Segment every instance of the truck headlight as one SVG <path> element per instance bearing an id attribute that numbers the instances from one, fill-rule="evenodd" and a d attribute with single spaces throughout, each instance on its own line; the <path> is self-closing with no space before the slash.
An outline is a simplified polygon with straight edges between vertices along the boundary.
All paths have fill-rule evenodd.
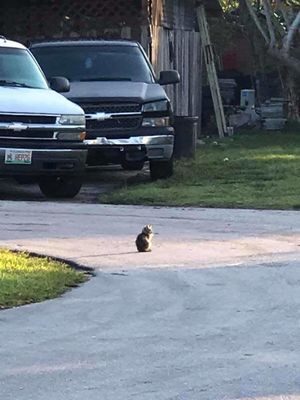
<path id="1" fill-rule="evenodd" d="M 144 118 L 142 124 L 143 127 L 159 127 L 170 126 L 170 118 L 168 117 L 160 117 L 156 118 Z"/>
<path id="2" fill-rule="evenodd" d="M 57 119 L 57 123 L 61 125 L 70 125 L 85 126 L 85 116 L 83 115 L 62 115 Z"/>
<path id="3" fill-rule="evenodd" d="M 158 101 L 144 104 L 142 110 L 145 113 L 161 112 L 165 112 L 169 111 L 169 104 L 168 100 L 161 100 L 163 101 Z"/>

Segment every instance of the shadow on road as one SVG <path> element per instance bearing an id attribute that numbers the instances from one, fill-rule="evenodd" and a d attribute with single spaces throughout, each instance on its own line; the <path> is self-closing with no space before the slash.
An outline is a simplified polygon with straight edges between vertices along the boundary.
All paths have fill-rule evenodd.
<path id="1" fill-rule="evenodd" d="M 146 182 L 150 180 L 149 176 L 149 172 L 146 167 L 143 171 L 124 171 L 121 167 L 115 166 L 108 167 L 90 168 L 85 174 L 83 186 L 79 194 L 73 199 L 64 200 L 67 202 L 78 203 L 90 203 L 97 202 L 99 195 L 115 190 L 124 186 L 142 182 Z M 0 181 L 0 200 L 25 201 L 49 201 L 40 191 L 37 184 L 19 184 L 12 178 L 2 178 Z"/>

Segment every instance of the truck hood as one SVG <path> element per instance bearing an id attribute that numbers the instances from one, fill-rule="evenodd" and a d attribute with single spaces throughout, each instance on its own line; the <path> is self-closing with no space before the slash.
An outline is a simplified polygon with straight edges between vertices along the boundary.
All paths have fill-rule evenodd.
<path id="1" fill-rule="evenodd" d="M 63 96 L 49 89 L 34 89 L 15 87 L 0 86 L 0 113 L 42 114 L 63 114 L 74 115 L 83 114 L 83 110 L 77 105 L 69 101 Z"/>
<path id="2" fill-rule="evenodd" d="M 64 95 L 69 99 L 75 102 L 79 102 L 87 100 L 110 101 L 122 101 L 142 103 L 165 99 L 167 99 L 166 91 L 158 84 L 154 83 L 149 84 L 140 82 L 112 82 L 71 82 L 71 91 Z"/>

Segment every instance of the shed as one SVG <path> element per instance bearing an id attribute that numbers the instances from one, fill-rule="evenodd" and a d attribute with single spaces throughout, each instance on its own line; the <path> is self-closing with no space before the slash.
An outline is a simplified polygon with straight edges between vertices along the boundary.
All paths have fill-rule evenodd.
<path id="1" fill-rule="evenodd" d="M 198 2 L 194 0 L 2 0 L 0 6 L 0 33 L 11 39 L 26 43 L 36 40 L 67 38 L 101 38 L 106 39 L 117 38 L 132 39 L 141 42 L 149 56 L 157 72 L 164 69 L 176 69 L 180 72 L 182 80 L 179 85 L 166 88 L 173 103 L 175 114 L 180 115 L 201 115 L 202 81 L 202 55 L 200 34 L 197 27 L 195 7 Z M 208 11 L 212 13 L 218 12 L 219 6 L 218 0 L 202 0 L 208 7 Z"/>

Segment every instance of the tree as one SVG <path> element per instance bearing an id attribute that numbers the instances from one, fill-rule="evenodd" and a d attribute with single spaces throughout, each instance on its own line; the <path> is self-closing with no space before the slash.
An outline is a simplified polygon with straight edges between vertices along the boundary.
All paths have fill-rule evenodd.
<path id="1" fill-rule="evenodd" d="M 219 0 L 226 15 L 232 15 L 232 11 L 238 11 L 239 22 L 243 29 L 247 31 L 252 29 L 249 24 L 245 26 L 246 17 L 249 16 L 252 23 L 263 42 L 267 53 L 277 62 L 282 74 L 287 97 L 290 105 L 290 117 L 294 119 L 300 120 L 300 90 L 299 90 L 300 74 L 300 0 Z"/>
<path id="2" fill-rule="evenodd" d="M 296 11 L 296 1 L 272 0 L 258 0 L 254 6 L 251 0 L 243 0 L 246 4 L 247 8 L 252 19 L 266 44 L 267 50 L 270 55 L 278 60 L 281 64 L 300 76 L 300 59 L 294 53 L 294 41 L 299 33 L 300 23 L 300 11 Z M 298 7 L 300 7 L 300 2 L 298 2 Z M 260 18 L 261 15 L 265 18 Z"/>

